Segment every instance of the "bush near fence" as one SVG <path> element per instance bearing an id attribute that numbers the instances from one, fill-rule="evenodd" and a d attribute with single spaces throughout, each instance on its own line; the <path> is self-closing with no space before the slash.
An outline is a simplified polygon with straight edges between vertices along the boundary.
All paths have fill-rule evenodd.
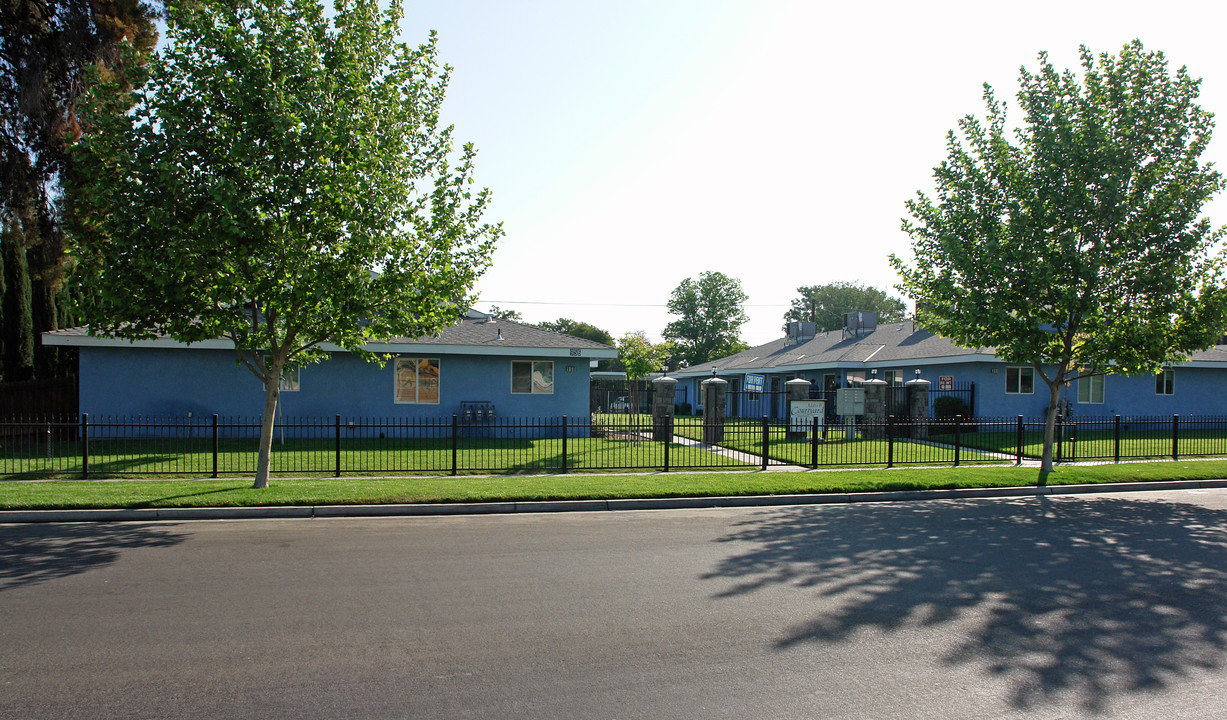
<path id="1" fill-rule="evenodd" d="M 890 466 L 908 464 L 1018 463 L 1041 455 L 1044 419 L 1005 418 L 895 419 L 846 427 L 815 424 L 801 431 L 780 420 L 728 418 L 721 423 L 722 440 L 712 446 L 704 443 L 709 431 L 701 417 L 675 417 L 669 442 L 657 439 L 651 416 L 644 414 L 610 414 L 579 418 L 497 419 L 480 424 L 451 419 L 290 418 L 277 423 L 271 463 L 273 473 L 319 474 L 486 473 L 652 470 L 766 469 L 773 466 L 828 467 Z M 254 474 L 259 430 L 258 418 L 93 418 L 84 415 L 58 418 L 12 419 L 0 423 L 0 476 L 42 476 L 205 475 Z M 1062 419 L 1057 425 L 1054 453 L 1057 462 L 1227 456 L 1227 417 L 1117 417 Z"/>

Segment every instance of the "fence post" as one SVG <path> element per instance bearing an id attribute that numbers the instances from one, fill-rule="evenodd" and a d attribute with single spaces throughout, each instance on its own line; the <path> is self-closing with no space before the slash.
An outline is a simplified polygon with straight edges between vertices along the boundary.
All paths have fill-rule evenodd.
<path id="1" fill-rule="evenodd" d="M 561 473 L 567 473 L 567 454 L 568 450 L 567 445 L 567 433 L 568 419 L 566 415 L 562 415 L 562 462 Z"/>
<path id="2" fill-rule="evenodd" d="M 89 472 L 89 453 L 88 449 L 89 439 L 89 422 L 87 413 L 81 413 L 81 420 L 82 456 L 82 478 L 87 480 Z"/>
<path id="3" fill-rule="evenodd" d="M 1016 466 L 1021 466 L 1023 460 L 1024 446 L 1024 420 L 1023 415 L 1017 415 L 1016 426 Z"/>
<path id="4" fill-rule="evenodd" d="M 458 414 L 454 413 L 452 417 L 451 438 L 451 450 L 452 458 L 450 475 L 456 476 L 458 472 Z"/>
<path id="5" fill-rule="evenodd" d="M 819 415 L 815 415 L 812 420 L 811 445 L 811 466 L 816 470 L 818 466 L 819 419 Z"/>
<path id="6" fill-rule="evenodd" d="M 336 414 L 334 420 L 335 462 L 335 477 L 341 477 L 341 414 Z"/>
<path id="7" fill-rule="evenodd" d="M 887 468 L 893 467 L 894 433 L 894 415 L 889 415 L 886 419 L 886 432 L 888 444 Z"/>
<path id="8" fill-rule="evenodd" d="M 961 431 L 962 415 L 955 415 L 955 437 L 954 460 L 954 467 L 958 467 L 960 463 L 961 445 Z"/>
<path id="9" fill-rule="evenodd" d="M 1173 461 L 1178 460 L 1178 440 L 1179 414 L 1174 414 L 1172 420 L 1172 457 Z"/>
<path id="10" fill-rule="evenodd" d="M 218 416 L 216 413 L 212 415 L 211 425 L 212 445 L 212 477 L 216 479 L 218 477 L 219 461 L 219 441 Z"/>
<path id="11" fill-rule="evenodd" d="M 1114 462 L 1118 464 L 1120 463 L 1121 450 L 1121 416 L 1117 413 L 1114 418 Z"/>
<path id="12" fill-rule="evenodd" d="M 669 472 L 670 468 L 670 452 L 671 438 L 673 434 L 673 419 L 669 418 L 667 437 L 663 440 L 664 446 L 664 465 L 663 472 Z M 590 431 L 588 436 L 591 436 Z"/>
<path id="13" fill-rule="evenodd" d="M 1063 459 L 1063 449 L 1064 419 L 1062 415 L 1058 414 L 1056 418 L 1055 425 L 1056 462 L 1061 462 Z"/>
<path id="14" fill-rule="evenodd" d="M 762 438 L 762 447 L 761 470 L 766 471 L 768 464 L 768 458 L 770 438 L 769 420 L 767 415 L 763 415 L 761 420 Z"/>

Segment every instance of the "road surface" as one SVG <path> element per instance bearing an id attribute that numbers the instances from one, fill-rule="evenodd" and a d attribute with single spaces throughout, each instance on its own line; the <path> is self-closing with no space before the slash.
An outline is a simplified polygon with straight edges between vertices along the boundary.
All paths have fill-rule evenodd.
<path id="1" fill-rule="evenodd" d="M 412 518 L 214 521 L 0 526 L 0 717 L 11 718 L 729 718 L 1199 718 L 1223 716 L 1227 680 L 1227 490 L 1087 496 L 731 509 Z"/>

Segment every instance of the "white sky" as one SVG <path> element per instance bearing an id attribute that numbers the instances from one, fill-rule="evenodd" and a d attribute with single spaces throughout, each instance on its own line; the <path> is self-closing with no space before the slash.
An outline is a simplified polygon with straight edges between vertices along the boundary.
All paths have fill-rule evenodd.
<path id="1" fill-rule="evenodd" d="M 476 181 L 495 193 L 488 219 L 504 221 L 506 233 L 478 287 L 481 310 L 492 304 L 520 311 L 529 322 L 569 317 L 606 329 L 616 336 L 642 329 L 655 341 L 671 318 L 664 307 L 674 286 L 704 270 L 717 270 L 740 279 L 749 297 L 742 338 L 752 346 L 781 336 L 782 317 L 798 287 L 847 279 L 889 289 L 898 281 L 886 258 L 891 252 L 910 258 L 910 240 L 900 229 L 906 199 L 931 188 L 932 168 L 945 157 L 945 135 L 965 113 L 983 115 L 982 84 L 988 81 L 1013 109 L 1019 67 L 1037 68 L 1037 52 L 1046 49 L 1057 68 L 1076 68 L 1078 45 L 1113 54 L 1134 37 L 1203 78 L 1201 105 L 1227 119 L 1227 58 L 1222 40 L 1227 4 L 1208 2 L 932 2 L 829 3 L 776 0 L 408 0 L 404 39 L 417 43 L 437 29 L 442 60 L 455 68 L 444 112 L 460 140 L 478 146 Z M 1223 167 L 1227 151 L 1227 120 L 1204 157 Z M 1227 201 L 1218 198 L 1207 210 L 1216 225 L 1227 223 Z"/>

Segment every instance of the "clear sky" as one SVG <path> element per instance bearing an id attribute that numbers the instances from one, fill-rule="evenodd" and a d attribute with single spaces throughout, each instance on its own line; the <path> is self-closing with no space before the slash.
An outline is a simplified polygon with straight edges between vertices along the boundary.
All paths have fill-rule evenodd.
<path id="1" fill-rule="evenodd" d="M 1078 2 L 914 2 L 836 3 L 775 0 L 408 0 L 404 39 L 416 42 L 437 29 L 442 60 L 455 68 L 444 112 L 458 139 L 478 146 L 477 182 L 495 193 L 489 219 L 503 221 L 506 233 L 478 287 L 481 310 L 492 304 L 520 311 L 528 322 L 570 317 L 621 334 L 642 329 L 655 341 L 671 318 L 664 306 L 677 283 L 708 269 L 739 278 L 749 297 L 742 339 L 754 346 L 780 336 L 783 315 L 799 286 L 848 280 L 892 290 L 897 279 L 886 258 L 892 252 L 910 258 L 910 240 L 900 229 L 905 200 L 932 187 L 932 168 L 945 157 L 945 134 L 967 113 L 983 116 L 982 84 L 988 82 L 1013 108 L 1020 66 L 1036 69 L 1038 52 L 1046 49 L 1057 68 L 1076 68 L 1078 45 L 1113 54 L 1134 37 L 1204 79 L 1200 104 L 1220 117 L 1219 132 L 1205 157 L 1223 167 L 1227 149 L 1227 55 L 1223 41 L 1227 5 L 1220 2 Z M 1206 211 L 1216 225 L 1227 223 L 1227 201 L 1218 198 Z"/>

